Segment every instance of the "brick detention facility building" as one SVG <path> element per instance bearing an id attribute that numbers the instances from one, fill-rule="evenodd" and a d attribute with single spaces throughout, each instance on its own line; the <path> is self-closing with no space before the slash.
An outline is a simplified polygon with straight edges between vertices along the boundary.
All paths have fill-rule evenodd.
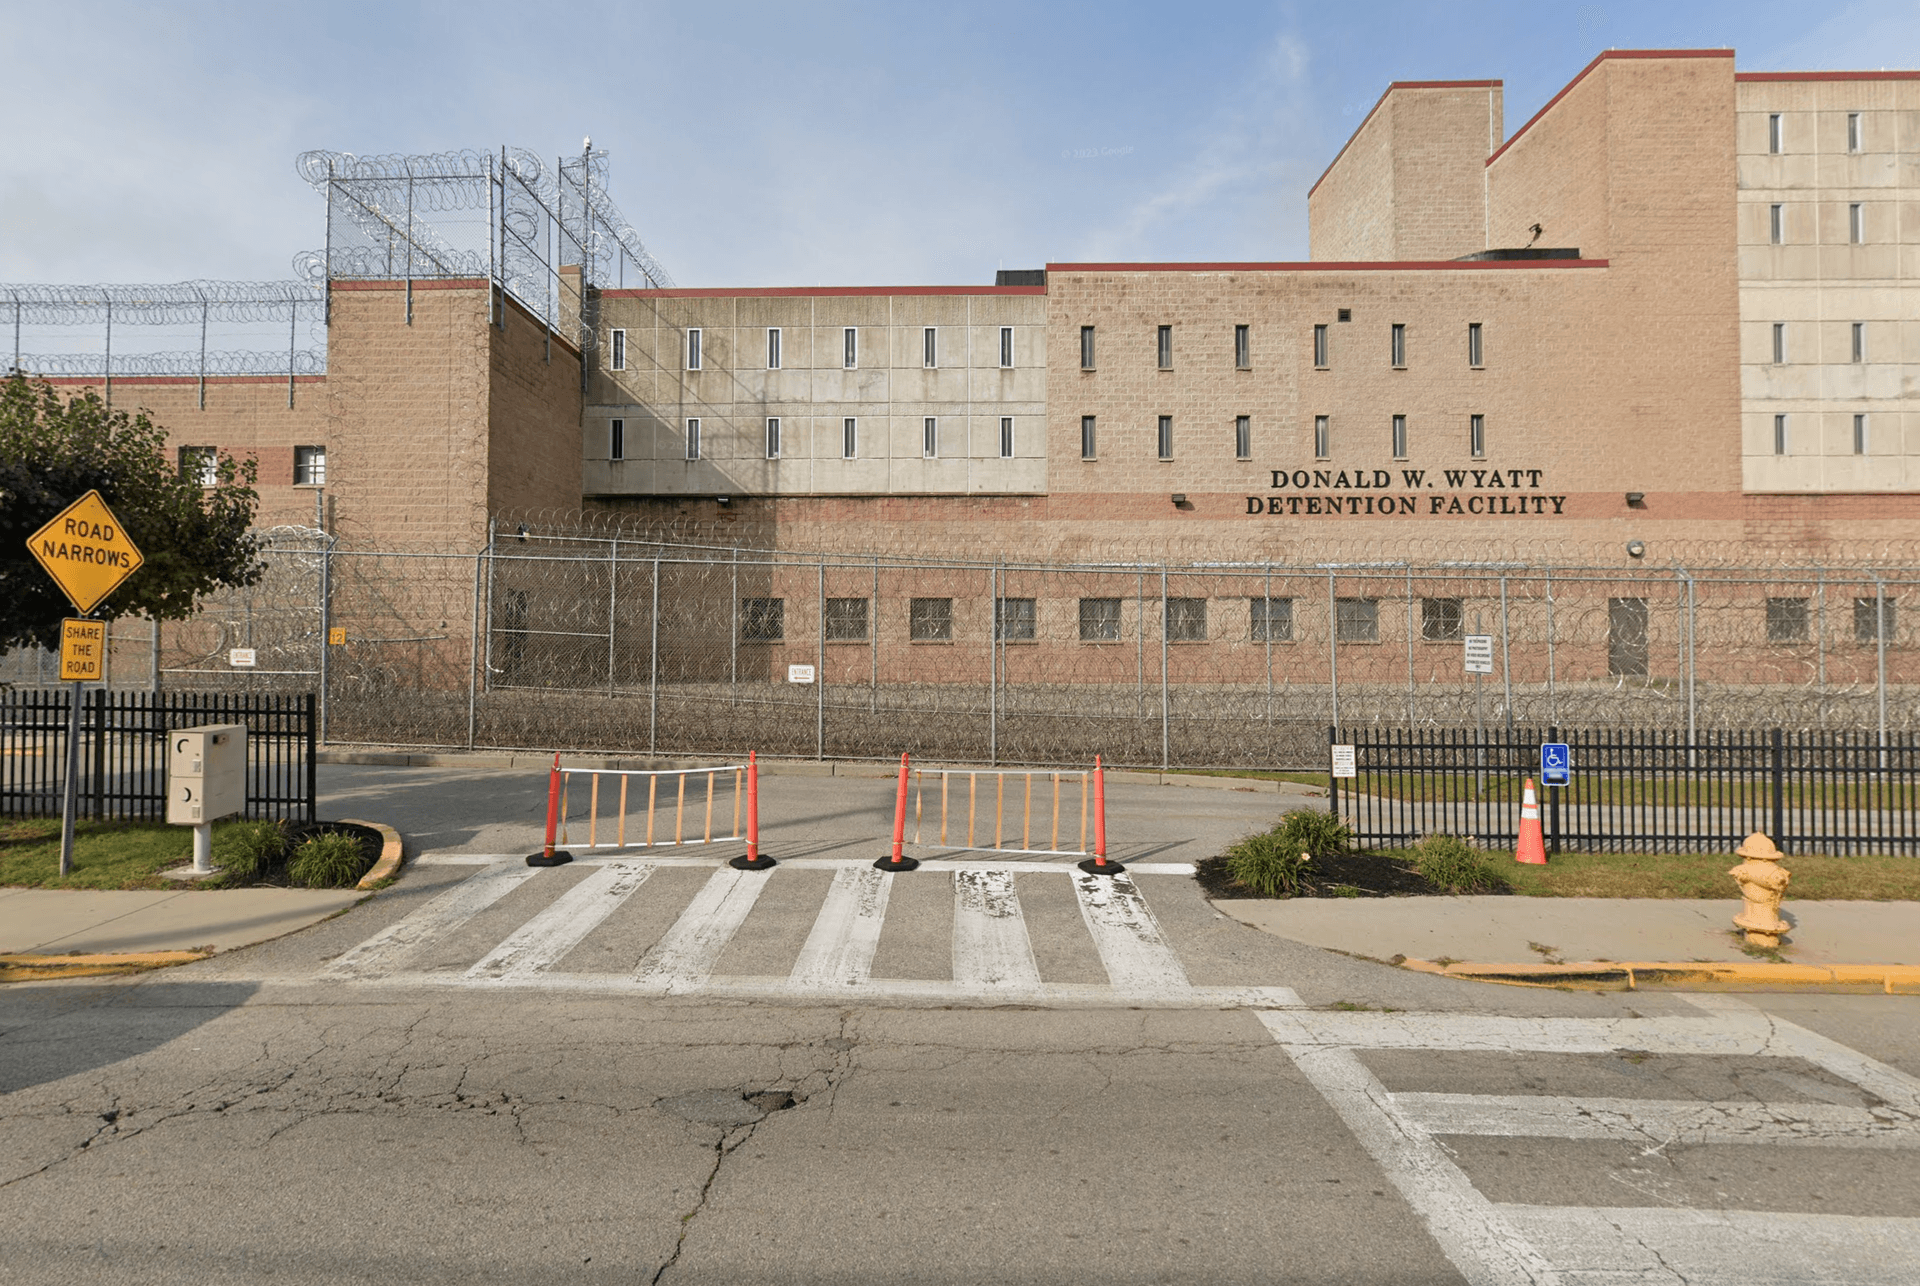
<path id="1" fill-rule="evenodd" d="M 596 513 L 606 529 L 692 533 L 706 546 L 938 560 L 1096 565 L 1146 560 L 1190 567 L 1457 564 L 1644 570 L 1706 564 L 1757 568 L 1908 557 L 1920 535 L 1920 294 L 1920 72 L 1742 73 L 1726 49 L 1602 53 L 1516 132 L 1506 134 L 1499 80 L 1393 83 L 1309 192 L 1310 260 L 1290 263 L 1054 263 L 986 285 L 737 289 L 625 288 L 556 263 L 564 324 L 551 325 L 490 275 L 327 280 L 327 373 L 288 378 L 115 378 L 113 402 L 147 407 L 183 447 L 259 458 L 264 523 L 323 524 L 348 549 L 474 551 L 502 515 Z M 1875 659 L 1820 655 L 1821 679 L 1865 679 Z M 1217 610 L 1200 635 L 1284 637 Z M 1622 673 L 1600 636 L 1559 664 Z M 1088 640 L 1086 613 L 1134 594 L 1094 588 L 1081 597 L 1079 639 Z M 1164 593 L 1159 624 L 1126 623 L 1179 638 Z M 751 592 L 762 603 L 787 593 L 772 581 Z"/>

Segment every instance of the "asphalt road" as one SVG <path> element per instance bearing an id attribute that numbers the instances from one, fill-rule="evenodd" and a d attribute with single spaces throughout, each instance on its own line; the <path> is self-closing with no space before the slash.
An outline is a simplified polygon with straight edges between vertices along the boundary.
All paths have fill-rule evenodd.
<path id="1" fill-rule="evenodd" d="M 1920 997 L 1595 995 L 1457 983 L 1300 946 L 1226 920 L 1180 875 L 1141 874 L 1133 883 L 1150 914 L 1134 945 L 1161 944 L 1188 986 L 1121 986 L 1078 884 L 1042 863 L 1010 876 L 1039 975 L 1083 990 L 1013 999 L 886 989 L 888 979 L 935 985 L 959 970 L 963 873 L 896 875 L 858 984 L 821 997 L 804 991 L 645 993 L 628 984 L 719 874 L 710 866 L 659 866 L 549 971 L 474 981 L 476 969 L 563 899 L 610 887 L 618 867 L 584 863 L 534 875 L 459 918 L 448 902 L 522 867 L 482 859 L 525 852 L 536 840 L 545 784 L 511 773 L 327 768 L 327 812 L 389 820 L 444 860 L 417 865 L 392 891 L 292 937 L 141 979 L 16 985 L 0 996 L 0 1282 L 560 1282 L 1912 1282 L 1920 1271 Z M 768 844 L 785 864 L 708 958 L 714 980 L 782 976 L 822 932 L 838 871 L 878 854 L 891 783 L 774 777 L 767 784 Z M 1116 855 L 1157 863 L 1192 861 L 1276 813 L 1275 796 L 1129 786 L 1111 801 Z M 1269 988 L 1270 1005 L 1209 1003 L 1206 988 Z M 350 970 L 384 941 L 395 968 Z"/>

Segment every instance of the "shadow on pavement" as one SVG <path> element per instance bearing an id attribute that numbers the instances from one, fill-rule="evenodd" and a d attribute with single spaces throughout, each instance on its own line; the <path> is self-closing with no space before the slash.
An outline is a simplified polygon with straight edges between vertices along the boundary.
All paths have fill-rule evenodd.
<path id="1" fill-rule="evenodd" d="M 78 986 L 68 984 L 17 986 L 0 990 L 0 1093 L 8 1093 L 118 1062 L 149 1052 L 244 1004 L 257 991 L 257 983 L 208 981 Z"/>

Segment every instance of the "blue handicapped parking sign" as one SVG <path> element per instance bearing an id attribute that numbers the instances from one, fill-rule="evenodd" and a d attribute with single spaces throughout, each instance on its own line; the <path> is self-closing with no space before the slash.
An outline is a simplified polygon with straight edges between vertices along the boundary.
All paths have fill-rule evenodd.
<path id="1" fill-rule="evenodd" d="M 1571 772 L 1571 758 L 1568 743 L 1544 743 L 1541 747 L 1541 781 L 1543 786 L 1564 786 L 1569 784 Z"/>

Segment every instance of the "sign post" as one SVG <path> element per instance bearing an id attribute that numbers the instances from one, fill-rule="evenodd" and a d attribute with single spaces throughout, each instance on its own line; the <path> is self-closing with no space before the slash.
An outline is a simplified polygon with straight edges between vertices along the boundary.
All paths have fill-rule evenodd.
<path id="1" fill-rule="evenodd" d="M 1484 795 L 1485 784 L 1484 771 L 1484 719 L 1483 678 L 1493 672 L 1493 636 L 1477 633 L 1464 636 L 1464 672 L 1474 675 L 1476 716 L 1476 740 L 1478 747 L 1476 754 L 1476 794 Z M 1476 632 L 1481 626 L 1480 615 L 1477 609 L 1475 615 Z"/>
<path id="2" fill-rule="evenodd" d="M 1560 851 L 1560 788 L 1570 785 L 1571 769 L 1570 747 L 1567 743 L 1549 742 L 1541 745 L 1541 784 L 1550 790 L 1550 852 L 1556 856 Z"/>
<path id="3" fill-rule="evenodd" d="M 84 619 L 145 561 L 97 491 L 92 489 L 61 512 L 28 539 L 29 550 L 73 604 Z M 59 872 L 63 877 L 72 873 L 83 682 L 100 680 L 104 673 L 106 623 L 69 617 L 62 626 L 62 681 L 71 683 Z"/>

